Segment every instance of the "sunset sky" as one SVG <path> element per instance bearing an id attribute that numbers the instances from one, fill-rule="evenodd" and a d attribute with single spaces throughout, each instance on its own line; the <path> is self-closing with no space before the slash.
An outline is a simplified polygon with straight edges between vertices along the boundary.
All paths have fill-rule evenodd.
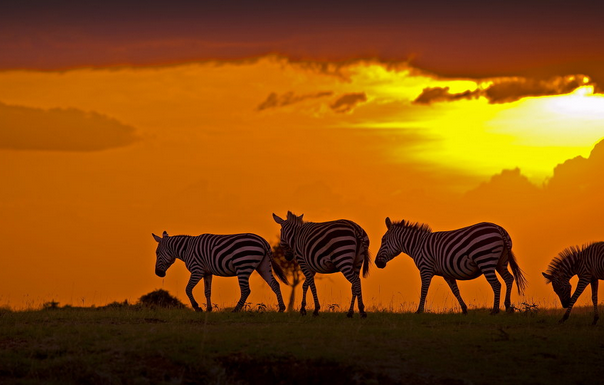
<path id="1" fill-rule="evenodd" d="M 354 220 L 368 231 L 374 256 L 385 229 L 384 218 L 425 222 L 435 230 L 449 230 L 482 221 L 498 222 L 511 234 L 517 258 L 530 283 L 524 298 L 514 293 L 511 301 L 561 306 L 540 274 L 558 252 L 569 246 L 604 240 L 604 29 L 601 6 L 591 1 L 506 2 L 486 5 L 482 2 L 423 2 L 411 6 L 400 1 L 287 3 L 274 1 L 256 3 L 179 1 L 175 2 L 57 2 L 25 1 L 0 9 L 0 225 L 5 273 L 0 283 L 0 304 L 18 308 L 37 307 L 49 300 L 76 305 L 102 305 L 112 301 L 133 300 L 157 288 L 165 288 L 188 304 L 184 290 L 189 275 L 182 263 L 173 265 L 164 279 L 154 276 L 155 246 L 151 233 L 185 234 L 255 232 L 275 244 L 280 230 L 270 214 L 285 215 L 288 209 L 314 222 L 343 218 Z M 419 301 L 420 276 L 411 259 L 402 254 L 384 270 L 374 268 L 362 283 L 366 306 L 412 310 Z M 317 281 L 321 302 L 346 304 L 351 289 L 340 274 Z M 471 307 L 492 304 L 492 290 L 483 278 L 460 284 L 461 294 Z M 458 306 L 444 279 L 434 278 L 426 307 L 436 311 Z M 236 278 L 216 278 L 212 301 L 223 307 L 233 306 L 239 295 Z M 269 287 L 254 273 L 250 302 L 277 304 Z M 204 298 L 202 284 L 195 292 L 199 302 Z"/>

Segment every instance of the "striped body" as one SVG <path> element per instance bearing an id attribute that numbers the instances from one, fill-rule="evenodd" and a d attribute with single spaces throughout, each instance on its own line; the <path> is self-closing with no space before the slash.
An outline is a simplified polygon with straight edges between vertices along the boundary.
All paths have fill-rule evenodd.
<path id="1" fill-rule="evenodd" d="M 497 271 L 506 283 L 506 297 L 504 302 L 506 310 L 510 310 L 511 287 L 515 277 L 519 292 L 523 289 L 525 282 L 524 276 L 518 266 L 511 250 L 512 246 L 511 238 L 504 229 L 494 223 L 480 223 L 460 229 L 450 231 L 432 232 L 428 226 L 420 224 L 412 224 L 408 222 L 392 223 L 388 217 L 386 221 L 388 229 L 382 240 L 381 246 L 375 261 L 378 268 L 384 268 L 386 263 L 401 253 L 409 255 L 414 261 L 420 272 L 422 283 L 422 289 L 418 313 L 423 311 L 428 289 L 433 276 L 442 276 L 449 285 L 459 302 L 463 312 L 467 313 L 467 307 L 460 295 L 456 280 L 471 280 L 483 274 L 493 289 L 495 298 L 492 312 L 496 314 L 499 310 L 499 304 L 501 285 L 495 273 Z M 514 275 L 510 274 L 507 268 L 509 262 Z"/>
<path id="2" fill-rule="evenodd" d="M 359 274 L 362 266 L 364 276 L 367 275 L 370 261 L 368 252 L 369 238 L 363 229 L 354 222 L 347 220 L 341 220 L 319 223 L 303 222 L 302 217 L 288 212 L 288 219 L 284 220 L 273 214 L 275 221 L 281 225 L 280 245 L 286 250 L 286 258 L 291 259 L 295 257 L 305 278 L 301 308 L 300 313 L 305 314 L 307 288 L 311 288 L 315 304 L 314 315 L 318 314 L 320 307 L 314 281 L 315 273 L 327 274 L 341 272 L 352 285 L 352 302 L 347 316 L 353 316 L 355 301 L 358 297 L 358 305 L 361 316 L 366 316 L 362 299 L 361 287 Z"/>
<path id="3" fill-rule="evenodd" d="M 205 290 L 208 311 L 212 310 L 211 299 L 211 280 L 213 275 L 226 277 L 237 276 L 241 291 L 241 297 L 235 308 L 235 312 L 241 309 L 250 293 L 249 282 L 249 276 L 256 269 L 277 295 L 280 311 L 284 311 L 284 306 L 279 285 L 272 275 L 271 264 L 279 277 L 286 283 L 285 276 L 279 267 L 273 262 L 270 245 L 260 236 L 250 233 L 227 235 L 204 234 L 197 236 L 180 235 L 176 236 L 169 236 L 165 231 L 163 237 L 153 235 L 158 244 L 156 252 L 156 274 L 161 277 L 165 276 L 166 270 L 173 264 L 176 259 L 181 259 L 192 275 L 186 288 L 186 292 L 195 310 L 201 310 L 194 298 L 192 290 L 203 277 L 205 281 Z"/>
<path id="4" fill-rule="evenodd" d="M 586 245 L 582 248 L 573 247 L 566 249 L 560 253 L 558 257 L 554 258 L 550 264 L 546 273 L 542 273 L 548 283 L 551 282 L 555 292 L 559 297 L 563 307 L 567 309 L 563 317 L 559 322 L 564 322 L 569 316 L 573 306 L 587 286 L 591 285 L 594 310 L 594 317 L 593 324 L 595 325 L 599 318 L 597 304 L 597 293 L 599 280 L 604 280 L 604 242 L 599 242 Z M 577 286 L 571 298 L 571 287 L 570 280 L 575 274 L 578 278 Z"/>

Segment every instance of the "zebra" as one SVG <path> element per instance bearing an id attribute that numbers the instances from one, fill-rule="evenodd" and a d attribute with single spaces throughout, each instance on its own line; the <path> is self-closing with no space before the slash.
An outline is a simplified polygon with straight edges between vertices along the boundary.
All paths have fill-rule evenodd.
<path id="1" fill-rule="evenodd" d="M 363 229 L 357 224 L 349 220 L 339 220 L 319 223 L 303 222 L 303 215 L 297 216 L 289 211 L 285 220 L 274 214 L 273 215 L 275 222 L 281 225 L 280 245 L 285 251 L 286 259 L 291 260 L 295 257 L 305 278 L 300 313 L 305 316 L 307 288 L 311 288 L 315 305 L 313 315 L 318 315 L 320 308 L 314 278 L 316 273 L 328 274 L 337 272 L 341 272 L 352 285 L 352 300 L 347 316 L 353 317 L 355 301 L 358 297 L 358 307 L 361 317 L 366 317 L 365 307 L 362 300 L 361 282 L 359 276 L 362 266 L 364 278 L 368 275 L 370 262 L 369 251 L 369 238 Z"/>
<path id="2" fill-rule="evenodd" d="M 591 284 L 593 307 L 594 305 L 594 316 L 592 325 L 597 324 L 599 317 L 597 303 L 598 281 L 604 279 L 604 242 L 597 242 L 585 245 L 581 248 L 577 247 L 570 247 L 564 250 L 550 262 L 547 271 L 542 273 L 547 280 L 547 284 L 551 282 L 555 293 L 559 296 L 562 306 L 567 309 L 562 318 L 559 322 L 562 323 L 567 320 L 571 312 L 573 306 L 588 284 Z M 571 288 L 570 279 L 577 274 L 578 277 L 578 284 L 571 298 Z"/>
<path id="3" fill-rule="evenodd" d="M 387 230 L 382 239 L 381 246 L 375 259 L 375 263 L 378 268 L 384 268 L 388 262 L 401 253 L 409 255 L 414 261 L 420 272 L 421 280 L 421 296 L 417 313 L 423 313 L 427 294 L 433 275 L 442 276 L 459 302 L 463 314 L 467 314 L 467 307 L 460 294 L 456 280 L 469 280 L 484 275 L 494 291 L 494 303 L 491 314 L 497 314 L 499 309 L 501 284 L 495 274 L 496 270 L 506 283 L 505 309 L 509 312 L 513 311 L 510 300 L 512 286 L 515 278 L 519 294 L 522 294 L 526 285 L 526 280 L 512 252 L 512 244 L 509 234 L 501 227 L 492 223 L 480 223 L 452 231 L 433 232 L 427 224 L 411 223 L 404 220 L 394 223 L 386 217 Z M 507 270 L 508 262 L 512 269 L 513 275 Z"/>
<path id="4" fill-rule="evenodd" d="M 279 283 L 274 279 L 271 269 L 271 265 L 279 279 L 288 285 L 286 276 L 280 266 L 273 260 L 271 248 L 267 241 L 258 235 L 248 233 L 227 235 L 204 234 L 197 236 L 182 235 L 170 236 L 164 231 L 162 237 L 152 234 L 157 243 L 155 272 L 157 276 L 164 277 L 168 268 L 174 263 L 177 258 L 182 260 L 191 274 L 190 278 L 186 287 L 186 293 L 195 311 L 202 311 L 193 295 L 193 289 L 203 277 L 207 302 L 207 311 L 212 311 L 211 294 L 212 275 L 228 277 L 238 276 L 241 296 L 233 312 L 239 311 L 244 305 L 251 291 L 249 287 L 249 277 L 255 269 L 269 285 L 276 295 L 280 313 L 285 310 Z"/>

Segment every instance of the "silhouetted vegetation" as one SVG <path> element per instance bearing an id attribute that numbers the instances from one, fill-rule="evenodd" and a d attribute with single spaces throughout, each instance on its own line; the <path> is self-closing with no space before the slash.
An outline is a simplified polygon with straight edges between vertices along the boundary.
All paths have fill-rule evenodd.
<path id="1" fill-rule="evenodd" d="M 115 301 L 103 306 L 79 307 L 68 305 L 60 306 L 59 302 L 53 300 L 42 304 L 42 310 L 53 310 L 86 309 L 128 309 L 135 310 L 143 308 L 149 308 L 153 309 L 157 308 L 174 309 L 182 309 L 187 307 L 179 299 L 171 295 L 168 291 L 161 289 L 157 289 L 140 297 L 136 304 L 131 304 L 127 299 L 121 302 Z"/>
<path id="2" fill-rule="evenodd" d="M 170 295 L 168 291 L 161 289 L 159 289 L 141 296 L 138 303 L 143 306 L 151 307 L 166 308 L 185 308 L 186 306 L 177 298 L 171 295 Z"/>
<path id="3" fill-rule="evenodd" d="M 278 243 L 272 246 L 273 259 L 280 265 L 287 277 L 291 287 L 291 291 L 287 306 L 287 311 L 293 311 L 295 304 L 295 291 L 299 284 L 303 282 L 304 277 L 297 262 L 294 257 L 290 262 L 285 257 L 285 251 Z"/>

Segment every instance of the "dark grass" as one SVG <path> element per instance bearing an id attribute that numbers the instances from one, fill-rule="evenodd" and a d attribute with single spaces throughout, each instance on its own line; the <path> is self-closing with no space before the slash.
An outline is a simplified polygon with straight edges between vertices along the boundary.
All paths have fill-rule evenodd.
<path id="1" fill-rule="evenodd" d="M 575 309 L 567 323 L 559 325 L 561 310 L 491 315 L 485 310 L 473 310 L 466 316 L 459 314 L 424 314 L 373 312 L 365 319 L 347 319 L 344 313 L 322 313 L 319 317 L 252 311 L 233 314 L 228 312 L 196 313 L 186 309 L 147 309 L 126 306 L 122 308 L 94 309 L 63 308 L 16 312 L 0 309 L 0 384 L 73 383 L 108 384 L 180 384 L 315 383 L 348 384 L 363 383 L 386 384 L 402 383 L 413 384 L 591 384 L 604 382 L 604 325 L 591 326 L 591 313 L 586 309 Z"/>

